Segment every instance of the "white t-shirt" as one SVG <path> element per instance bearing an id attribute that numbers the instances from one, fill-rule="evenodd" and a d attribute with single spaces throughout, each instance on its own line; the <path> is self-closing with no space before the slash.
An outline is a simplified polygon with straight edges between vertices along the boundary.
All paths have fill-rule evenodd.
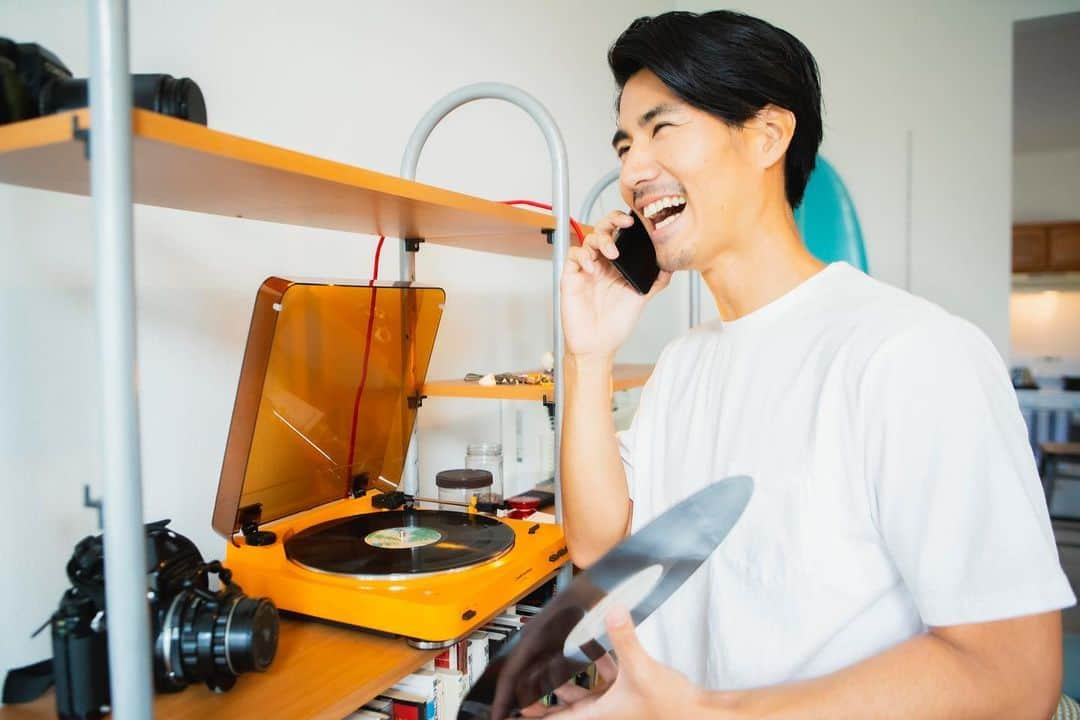
<path id="1" fill-rule="evenodd" d="M 779 299 L 735 321 L 706 323 L 668 345 L 644 389 L 632 426 L 619 437 L 637 529 L 680 500 L 715 480 L 742 473 L 754 477 L 756 489 L 740 521 L 706 564 L 639 629 L 650 654 L 714 690 L 755 687 L 822 675 L 860 661 L 935 626 L 990 621 L 1068 607 L 1076 601 L 1060 566 L 1042 492 L 1018 402 L 999 354 L 978 328 L 932 304 L 874 280 L 844 263 L 834 263 Z"/>

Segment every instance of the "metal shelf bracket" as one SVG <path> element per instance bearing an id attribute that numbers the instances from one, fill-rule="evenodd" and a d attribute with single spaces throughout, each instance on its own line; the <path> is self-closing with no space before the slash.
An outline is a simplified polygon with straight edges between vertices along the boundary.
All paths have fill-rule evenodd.
<path id="1" fill-rule="evenodd" d="M 562 500 L 558 460 L 561 443 L 562 416 L 564 405 L 563 362 L 564 350 L 559 289 L 559 281 L 569 245 L 570 229 L 569 202 L 569 179 L 566 147 L 553 116 L 535 97 L 512 85 L 488 82 L 468 85 L 450 93 L 434 104 L 418 123 L 409 139 L 401 163 L 400 176 L 410 180 L 415 179 L 420 153 L 430 134 L 439 122 L 455 109 L 470 102 L 488 99 L 502 100 L 520 107 L 533 119 L 545 137 L 552 171 L 552 205 L 556 226 L 552 237 L 553 349 L 554 358 L 555 454 L 556 459 L 555 484 L 556 518 L 562 523 Z M 405 492 L 415 492 L 419 485 L 418 462 L 418 435 L 414 429 L 403 478 Z M 400 253 L 400 280 L 415 281 L 415 253 L 408 253 L 403 242 Z M 570 579 L 569 565 L 559 574 L 559 587 L 565 585 Z"/>

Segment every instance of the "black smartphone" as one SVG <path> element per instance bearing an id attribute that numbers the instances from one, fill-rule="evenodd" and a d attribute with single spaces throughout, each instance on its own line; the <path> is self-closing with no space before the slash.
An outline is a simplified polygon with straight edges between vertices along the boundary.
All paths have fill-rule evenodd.
<path id="1" fill-rule="evenodd" d="M 626 211 L 634 220 L 634 224 L 627 228 L 619 230 L 615 238 L 615 243 L 619 253 L 618 257 L 611 261 L 628 283 L 640 294 L 647 294 L 651 289 L 659 274 L 659 268 L 653 243 L 638 216 L 632 211 Z"/>

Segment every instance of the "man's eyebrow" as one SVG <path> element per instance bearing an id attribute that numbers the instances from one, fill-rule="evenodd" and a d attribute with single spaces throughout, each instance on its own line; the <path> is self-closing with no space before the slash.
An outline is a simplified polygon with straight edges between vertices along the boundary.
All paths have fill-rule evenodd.
<path id="1" fill-rule="evenodd" d="M 670 103 L 661 103 L 644 113 L 638 120 L 638 126 L 643 127 L 661 115 L 677 110 L 677 106 Z M 629 133 L 619 128 L 615 133 L 612 139 L 612 145 L 615 146 L 620 142 L 629 138 Z"/>
<path id="2" fill-rule="evenodd" d="M 678 109 L 676 105 L 669 103 L 661 103 L 648 111 L 641 116 L 638 121 L 639 127 L 644 127 L 650 122 L 660 115 L 672 112 Z"/>

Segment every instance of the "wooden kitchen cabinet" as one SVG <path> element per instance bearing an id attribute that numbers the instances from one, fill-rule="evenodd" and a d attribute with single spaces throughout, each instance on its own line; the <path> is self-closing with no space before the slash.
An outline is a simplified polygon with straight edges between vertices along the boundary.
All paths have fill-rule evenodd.
<path id="1" fill-rule="evenodd" d="M 1080 222 L 1050 226 L 1048 233 L 1048 269 L 1057 272 L 1075 272 L 1080 271 Z"/>
<path id="2" fill-rule="evenodd" d="M 1012 272 L 1038 272 L 1046 270 L 1049 255 L 1048 232 L 1045 226 L 1017 225 L 1013 227 L 1012 240 Z"/>
<path id="3" fill-rule="evenodd" d="M 1080 222 L 1049 223 L 1014 225 L 1012 236 L 1012 271 L 1018 273 L 1080 272 Z"/>

